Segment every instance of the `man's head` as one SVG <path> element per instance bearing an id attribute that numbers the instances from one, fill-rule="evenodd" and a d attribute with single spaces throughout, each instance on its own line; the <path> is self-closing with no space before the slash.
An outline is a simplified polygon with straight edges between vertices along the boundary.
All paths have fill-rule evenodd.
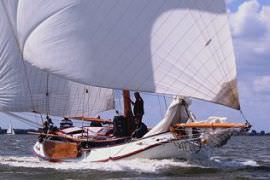
<path id="1" fill-rule="evenodd" d="M 44 120 L 43 127 L 48 127 L 48 123 L 49 122 L 45 121 Z"/>
<path id="2" fill-rule="evenodd" d="M 134 95 L 136 99 L 140 98 L 140 96 L 139 92 L 135 92 Z"/>

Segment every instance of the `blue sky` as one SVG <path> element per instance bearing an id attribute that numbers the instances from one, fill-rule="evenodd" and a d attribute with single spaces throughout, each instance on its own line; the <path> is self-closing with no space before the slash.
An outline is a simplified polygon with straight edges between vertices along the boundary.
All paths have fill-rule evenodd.
<path id="1" fill-rule="evenodd" d="M 267 112 L 270 110 L 270 0 L 260 0 L 262 1 L 254 0 L 247 1 L 239 0 L 227 0 L 231 28 L 232 32 L 236 56 L 237 62 L 238 78 L 238 82 L 241 106 L 249 121 L 253 124 L 254 128 L 259 130 L 262 129 L 270 130 L 269 116 Z"/>
<path id="2" fill-rule="evenodd" d="M 241 107 L 248 120 L 252 123 L 254 129 L 270 131 L 270 118 L 268 112 L 270 109 L 270 0 L 226 0 L 234 46 L 236 55 L 236 59 L 238 74 L 238 83 Z M 207 118 L 209 116 L 227 116 L 229 121 L 240 122 L 242 119 L 238 111 L 222 106 L 196 100 L 193 100 L 191 110 L 196 114 L 197 118 L 202 120 Z M 166 107 L 163 96 L 158 99 L 158 97 L 150 95 L 144 95 L 146 112 L 144 120 L 147 124 L 153 125 L 159 120 L 160 120 L 165 112 Z M 2 114 L 0 124 L 1 128 L 8 128 L 10 117 Z M 29 126 L 13 118 L 12 119 L 12 123 L 15 128 L 29 128 Z M 26 117 L 39 122 L 39 117 L 32 114 L 27 114 Z M 108 117 L 113 113 L 107 113 L 104 117 Z M 170 103 L 168 98 L 167 105 Z"/>

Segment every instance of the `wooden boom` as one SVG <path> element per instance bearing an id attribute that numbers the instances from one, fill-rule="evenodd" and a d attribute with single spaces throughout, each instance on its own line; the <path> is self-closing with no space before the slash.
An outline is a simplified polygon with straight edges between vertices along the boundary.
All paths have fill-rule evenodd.
<path id="1" fill-rule="evenodd" d="M 190 122 L 188 123 L 181 123 L 175 124 L 175 127 L 181 127 L 185 128 L 183 127 L 190 128 L 249 128 L 250 125 L 242 123 L 237 123 L 221 122 Z"/>
<path id="2" fill-rule="evenodd" d="M 82 141 L 86 141 L 86 140 L 78 138 L 73 137 L 68 135 L 55 134 L 43 133 L 32 132 L 28 132 L 28 134 L 39 135 L 41 135 L 49 137 L 60 137 L 74 141 L 81 142 Z"/>
<path id="3" fill-rule="evenodd" d="M 114 123 L 110 120 L 101 119 L 92 117 L 85 117 L 81 116 L 78 116 L 74 117 L 68 117 L 66 118 L 80 120 L 85 121 L 96 122 L 103 123 L 112 124 Z"/>

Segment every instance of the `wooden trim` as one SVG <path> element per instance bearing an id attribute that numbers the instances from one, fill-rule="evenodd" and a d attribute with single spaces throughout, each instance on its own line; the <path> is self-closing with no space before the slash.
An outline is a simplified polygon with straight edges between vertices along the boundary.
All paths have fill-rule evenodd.
<path id="1" fill-rule="evenodd" d="M 221 122 L 190 122 L 188 123 L 179 123 L 174 125 L 175 127 L 192 128 L 247 128 L 250 126 L 247 124 L 241 123 L 237 123 Z"/>
<path id="2" fill-rule="evenodd" d="M 102 119 L 91 117 L 77 116 L 73 116 L 75 117 L 68 117 L 66 118 L 72 119 L 85 121 L 94 122 L 105 123 L 109 124 L 113 124 L 112 120 L 108 119 L 109 120 L 103 119 Z"/>
<path id="3" fill-rule="evenodd" d="M 58 134 L 59 135 L 53 134 L 40 133 L 32 132 L 28 132 L 28 134 L 38 135 L 42 135 L 48 137 L 60 137 L 74 141 L 81 142 L 82 141 L 86 141 L 82 139 L 81 139 L 66 135 L 62 135 Z"/>

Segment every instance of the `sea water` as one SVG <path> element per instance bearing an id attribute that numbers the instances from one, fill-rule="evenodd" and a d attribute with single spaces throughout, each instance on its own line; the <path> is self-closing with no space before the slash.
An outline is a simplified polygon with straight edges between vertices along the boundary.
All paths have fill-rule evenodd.
<path id="1" fill-rule="evenodd" d="M 192 157 L 188 160 L 170 159 L 156 160 L 140 159 L 115 161 L 103 163 L 94 163 L 86 161 L 63 163 L 53 163 L 40 160 L 34 156 L 32 148 L 37 138 L 36 136 L 28 135 L 13 135 L 15 136 L 0 135 L 0 179 L 89 179 L 131 179 L 135 178 L 140 179 L 177 179 L 181 178 L 186 179 L 233 179 L 237 178 L 244 179 L 270 179 L 270 136 L 244 136 L 232 137 L 228 144 L 220 148 L 211 151 L 208 156 L 201 157 L 197 156 Z"/>

